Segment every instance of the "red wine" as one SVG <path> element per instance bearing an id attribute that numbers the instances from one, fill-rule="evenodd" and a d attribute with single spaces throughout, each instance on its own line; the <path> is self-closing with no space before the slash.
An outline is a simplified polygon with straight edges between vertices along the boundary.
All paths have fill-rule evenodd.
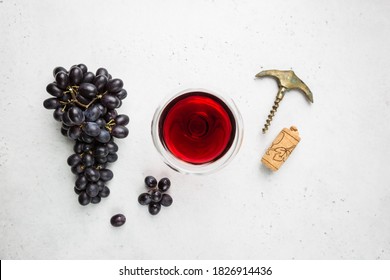
<path id="1" fill-rule="evenodd" d="M 176 98 L 169 103 L 164 110 L 161 116 L 159 124 L 159 133 L 165 147 L 176 157 L 186 162 L 193 164 L 203 164 L 213 162 L 221 157 L 228 151 L 232 144 L 235 136 L 235 122 L 232 112 L 224 102 L 216 96 L 203 92 L 190 92 Z"/>

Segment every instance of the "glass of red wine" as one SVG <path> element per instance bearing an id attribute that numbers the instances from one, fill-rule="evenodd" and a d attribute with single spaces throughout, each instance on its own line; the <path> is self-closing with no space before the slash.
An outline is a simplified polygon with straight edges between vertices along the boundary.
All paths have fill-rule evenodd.
<path id="1" fill-rule="evenodd" d="M 184 173 L 208 173 L 218 170 L 227 164 L 236 154 L 241 146 L 243 134 L 243 126 L 241 116 L 233 101 L 227 97 L 223 97 L 211 91 L 203 89 L 189 89 L 179 93 L 164 101 L 162 105 L 157 108 L 152 123 L 152 136 L 154 144 L 166 163 L 175 170 Z"/>

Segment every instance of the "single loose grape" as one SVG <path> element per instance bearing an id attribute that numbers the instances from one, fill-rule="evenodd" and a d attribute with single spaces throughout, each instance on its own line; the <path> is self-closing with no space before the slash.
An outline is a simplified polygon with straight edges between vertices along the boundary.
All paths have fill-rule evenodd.
<path id="1" fill-rule="evenodd" d="M 170 188 L 171 184 L 170 180 L 167 178 L 163 178 L 159 181 L 158 186 L 158 188 L 163 192 L 165 192 Z"/>
<path id="2" fill-rule="evenodd" d="M 160 202 L 161 204 L 162 205 L 166 207 L 169 207 L 173 202 L 173 201 L 172 197 L 168 194 L 163 194 Z"/>
<path id="3" fill-rule="evenodd" d="M 150 194 L 146 193 L 142 193 L 138 198 L 138 202 L 142 205 L 147 205 L 151 203 L 152 201 Z"/>
<path id="4" fill-rule="evenodd" d="M 156 190 L 151 191 L 150 195 L 153 202 L 158 202 L 162 199 L 162 195 L 161 191 L 156 189 Z"/>
<path id="5" fill-rule="evenodd" d="M 151 176 L 146 176 L 148 177 L 145 177 L 144 181 L 146 186 L 150 188 L 152 188 L 156 187 L 157 183 L 157 181 L 155 177 Z"/>
<path id="6" fill-rule="evenodd" d="M 160 212 L 161 208 L 161 204 L 157 202 L 151 202 L 148 207 L 149 213 L 152 215 L 156 215 Z"/>
<path id="7" fill-rule="evenodd" d="M 117 214 L 113 216 L 112 217 L 110 220 L 111 225 L 115 227 L 119 227 L 126 223 L 126 217 L 122 214 Z"/>

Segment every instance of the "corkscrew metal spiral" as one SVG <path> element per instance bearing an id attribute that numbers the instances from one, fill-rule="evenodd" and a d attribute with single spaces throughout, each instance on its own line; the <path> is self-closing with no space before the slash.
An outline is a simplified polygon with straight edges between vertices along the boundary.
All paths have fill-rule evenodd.
<path id="1" fill-rule="evenodd" d="M 262 130 L 263 133 L 266 133 L 274 116 L 279 106 L 279 104 L 282 99 L 280 98 L 276 98 L 273 105 L 269 115 L 266 121 Z"/>
<path id="2" fill-rule="evenodd" d="M 292 89 L 296 89 L 304 93 L 307 99 L 313 104 L 313 97 L 312 93 L 305 83 L 296 76 L 294 72 L 290 70 L 286 71 L 276 70 L 265 70 L 257 74 L 256 77 L 260 78 L 268 76 L 275 78 L 277 80 L 279 88 L 273 107 L 269 114 L 263 129 L 263 133 L 266 133 L 275 114 L 279 106 L 279 104 L 283 98 L 285 93 L 286 92 Z"/>

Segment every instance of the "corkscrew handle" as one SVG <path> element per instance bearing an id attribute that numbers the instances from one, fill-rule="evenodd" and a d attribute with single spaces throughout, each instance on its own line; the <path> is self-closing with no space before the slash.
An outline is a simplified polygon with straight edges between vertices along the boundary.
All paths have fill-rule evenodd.
<path id="1" fill-rule="evenodd" d="M 265 134 L 268 129 L 273 118 L 279 106 L 280 101 L 283 99 L 285 91 L 288 90 L 284 87 L 280 87 L 280 88 L 277 95 L 271 110 L 270 111 L 270 112 L 262 130 L 263 134 Z"/>

